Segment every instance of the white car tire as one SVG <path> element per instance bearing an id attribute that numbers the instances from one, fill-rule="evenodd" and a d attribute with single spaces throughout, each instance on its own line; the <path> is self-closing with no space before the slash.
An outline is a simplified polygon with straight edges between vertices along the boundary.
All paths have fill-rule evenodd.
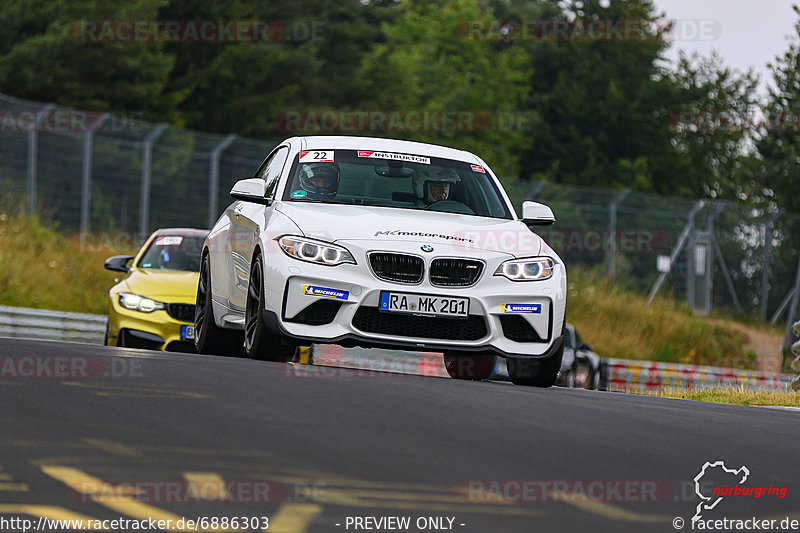
<path id="1" fill-rule="evenodd" d="M 252 262 L 247 297 L 245 320 L 245 349 L 248 357 L 259 360 L 278 361 L 285 362 L 293 360 L 298 345 L 284 343 L 280 336 L 267 330 L 266 326 L 261 316 L 261 311 L 265 308 L 264 273 L 262 255 L 257 255 Z"/>
<path id="2" fill-rule="evenodd" d="M 213 312 L 209 257 L 205 255 L 202 260 L 199 279 L 195 311 L 195 346 L 198 353 L 228 356 L 236 356 L 240 355 L 244 341 L 243 332 L 221 328 L 216 325 Z"/>
<path id="3" fill-rule="evenodd" d="M 507 358 L 506 363 L 510 379 L 516 385 L 520 385 L 547 388 L 553 386 L 557 379 L 564 351 L 564 346 L 562 341 L 560 348 L 549 356 L 543 359 L 517 358 Z"/>

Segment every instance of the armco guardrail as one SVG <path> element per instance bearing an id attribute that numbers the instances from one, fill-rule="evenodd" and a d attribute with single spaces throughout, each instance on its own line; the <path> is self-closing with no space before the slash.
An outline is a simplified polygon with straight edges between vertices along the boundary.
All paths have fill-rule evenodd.
<path id="1" fill-rule="evenodd" d="M 708 388 L 733 385 L 740 386 L 750 389 L 786 389 L 794 377 L 790 374 L 779 374 L 695 365 L 612 359 L 605 359 L 603 363 L 605 372 L 604 376 L 607 390 L 626 390 L 634 388 L 641 390 L 654 389 L 665 387 L 673 387 L 685 389 L 694 388 Z"/>
<path id="2" fill-rule="evenodd" d="M 655 389 L 663 387 L 696 388 L 706 388 L 729 385 L 741 385 L 747 388 L 785 389 L 796 376 L 789 374 L 775 374 L 705 366 L 616 359 L 604 359 L 602 363 L 603 373 L 602 385 L 608 390 Z M 48 339 L 102 344 L 107 320 L 105 315 L 70 313 L 36 309 L 0 306 L 0 336 Z M 353 348 L 346 349 L 336 345 L 318 345 L 313 348 L 315 363 L 354 370 L 388 372 L 407 374 L 447 377 L 439 354 Z M 499 360 L 495 375 L 502 378 L 507 376 L 503 362 Z M 322 369 L 314 370 L 308 368 L 307 374 L 331 372 Z M 799 323 L 794 326 L 796 332 L 800 327 Z M 797 351 L 799 342 L 793 347 Z"/>
<path id="3" fill-rule="evenodd" d="M 104 339 L 107 317 L 102 315 L 62 312 L 28 308 L 0 306 L 0 336 L 20 337 L 42 339 L 61 340 L 102 344 Z"/>

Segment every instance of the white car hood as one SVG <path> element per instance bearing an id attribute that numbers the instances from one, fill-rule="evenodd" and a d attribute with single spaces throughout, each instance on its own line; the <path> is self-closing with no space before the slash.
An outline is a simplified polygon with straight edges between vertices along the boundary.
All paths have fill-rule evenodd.
<path id="1" fill-rule="evenodd" d="M 527 228 L 521 221 L 397 208 L 349 205 L 291 202 L 282 202 L 275 208 L 287 216 L 299 227 L 305 236 L 330 242 L 364 240 L 386 242 L 387 246 L 392 242 L 411 242 L 434 245 L 445 244 L 474 251 L 481 250 L 506 253 L 519 257 L 540 255 L 542 247 L 542 239 Z"/>

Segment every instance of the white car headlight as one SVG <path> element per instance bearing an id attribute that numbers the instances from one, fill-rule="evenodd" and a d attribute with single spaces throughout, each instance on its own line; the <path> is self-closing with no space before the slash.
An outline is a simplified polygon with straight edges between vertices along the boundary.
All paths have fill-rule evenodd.
<path id="1" fill-rule="evenodd" d="M 157 310 L 165 309 L 165 304 L 154 300 L 131 293 L 122 292 L 118 294 L 118 301 L 121 306 L 127 309 L 146 313 L 150 313 Z"/>
<path id="2" fill-rule="evenodd" d="M 282 250 L 289 256 L 303 261 L 330 266 L 333 266 L 346 263 L 356 264 L 355 260 L 349 251 L 343 247 L 321 241 L 294 236 L 282 236 L 278 241 Z"/>
<path id="3" fill-rule="evenodd" d="M 501 264 L 494 273 L 495 276 L 503 276 L 513 281 L 534 281 L 545 280 L 551 278 L 553 274 L 554 261 L 546 257 L 538 257 L 534 258 L 526 258 L 507 261 Z"/>

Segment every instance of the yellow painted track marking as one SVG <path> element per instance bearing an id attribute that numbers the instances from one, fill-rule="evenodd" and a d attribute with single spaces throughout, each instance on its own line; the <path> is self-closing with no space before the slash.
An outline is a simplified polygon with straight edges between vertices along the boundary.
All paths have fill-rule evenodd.
<path id="1" fill-rule="evenodd" d="M 108 440 L 100 439 L 83 439 L 83 441 L 92 446 L 116 455 L 131 456 L 137 456 L 142 454 L 139 451 L 132 447 L 126 446 L 120 443 Z"/>
<path id="2" fill-rule="evenodd" d="M 29 488 L 28 484 L 22 483 L 12 483 L 2 482 L 0 485 L 0 491 L 24 492 L 28 492 Z"/>
<path id="3" fill-rule="evenodd" d="M 29 485 L 24 483 L 15 483 L 12 474 L 7 473 L 3 472 L 3 468 L 0 464 L 0 491 L 17 492 L 29 492 Z"/>
<path id="4" fill-rule="evenodd" d="M 158 520 L 170 521 L 174 524 L 178 523 L 182 517 L 145 503 L 137 501 L 128 491 L 122 491 L 102 481 L 74 468 L 58 466 L 42 466 L 41 468 L 44 473 L 65 484 L 75 491 L 93 501 L 121 514 L 141 520 Z M 228 529 L 203 529 L 209 532 L 219 532 L 232 531 Z M 193 529 L 173 529 L 173 531 L 189 532 Z"/>
<path id="5" fill-rule="evenodd" d="M 218 474 L 211 472 L 184 472 L 183 477 L 188 482 L 187 491 L 187 495 L 204 501 L 211 500 L 223 501 L 232 499 L 226 489 L 224 479 Z"/>
<path id="6" fill-rule="evenodd" d="M 94 394 L 105 397 L 146 398 L 192 399 L 203 399 L 211 397 L 208 395 L 186 390 L 182 390 L 165 387 L 159 387 L 139 385 L 126 385 L 115 383 L 91 382 L 79 382 L 63 381 L 63 385 L 88 389 Z"/>
<path id="7" fill-rule="evenodd" d="M 281 507 L 276 515 L 270 519 L 269 527 L 263 531 L 271 533 L 304 533 L 315 517 L 322 512 L 322 507 L 315 504 L 286 504 Z"/>
<path id="8" fill-rule="evenodd" d="M 46 518 L 52 520 L 64 520 L 83 521 L 86 526 L 90 521 L 98 520 L 91 517 L 84 515 L 56 506 L 17 504 L 0 504 L 0 514 L 15 514 Z M 101 528 L 93 530 L 105 530 Z"/>
<path id="9" fill-rule="evenodd" d="M 561 502 L 569 504 L 591 513 L 600 515 L 610 519 L 615 520 L 634 522 L 647 522 L 652 523 L 659 522 L 663 523 L 668 522 L 671 516 L 665 515 L 638 513 L 601 501 L 591 499 L 582 494 L 574 494 L 566 492 L 550 492 L 550 498 L 554 501 Z"/>

